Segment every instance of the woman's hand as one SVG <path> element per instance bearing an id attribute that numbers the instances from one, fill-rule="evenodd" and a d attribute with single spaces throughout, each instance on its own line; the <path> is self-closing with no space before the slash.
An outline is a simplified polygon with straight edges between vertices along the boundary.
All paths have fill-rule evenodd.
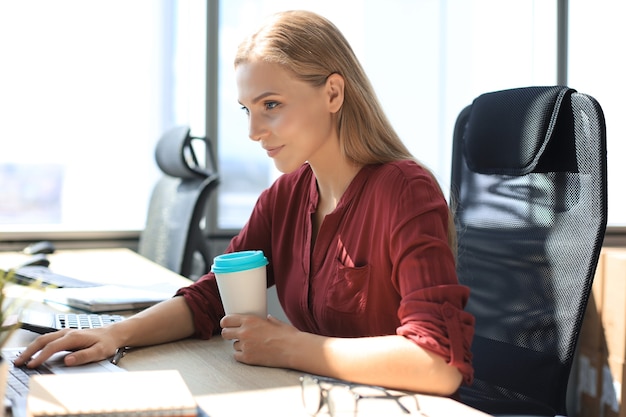
<path id="1" fill-rule="evenodd" d="M 95 362 L 113 356 L 118 347 L 114 337 L 112 337 L 109 330 L 110 326 L 106 328 L 79 330 L 65 329 L 39 336 L 15 359 L 14 364 L 18 366 L 26 365 L 30 368 L 34 368 L 40 365 L 55 353 L 63 351 L 71 351 L 64 359 L 65 365 L 70 366 L 80 365 L 91 362 Z"/>
<path id="2" fill-rule="evenodd" d="M 271 316 L 264 319 L 251 315 L 227 315 L 220 321 L 222 338 L 233 341 L 234 357 L 237 361 L 247 364 L 274 367 L 290 368 L 289 357 L 295 353 L 289 347 L 294 339 L 300 332 L 294 327 Z"/>

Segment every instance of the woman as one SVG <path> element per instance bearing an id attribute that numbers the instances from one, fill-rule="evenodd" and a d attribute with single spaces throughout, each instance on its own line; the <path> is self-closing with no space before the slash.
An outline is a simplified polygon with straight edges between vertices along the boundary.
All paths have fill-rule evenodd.
<path id="1" fill-rule="evenodd" d="M 71 366 L 110 357 L 119 346 L 144 346 L 190 337 L 208 338 L 218 333 L 233 343 L 235 358 L 243 363 L 286 368 L 385 387 L 445 395 L 453 395 L 463 381 L 469 383 L 472 378 L 470 346 L 473 333 L 473 318 L 463 310 L 469 290 L 457 283 L 454 255 L 454 229 L 445 199 L 433 176 L 413 158 L 386 119 L 369 82 L 347 41 L 333 24 L 318 15 L 303 11 L 281 12 L 240 45 L 235 62 L 239 100 L 248 117 L 250 138 L 260 144 L 284 175 L 261 194 L 248 222 L 226 251 L 262 249 L 269 260 L 268 286 L 274 285 L 291 325 L 269 316 L 265 319 L 247 315 L 224 315 L 213 273 L 178 291 L 177 296 L 107 328 L 79 331 L 62 331 L 38 337 L 15 362 L 19 366 L 40 351 L 27 365 L 35 367 L 57 350 L 73 350 L 64 361 Z"/>

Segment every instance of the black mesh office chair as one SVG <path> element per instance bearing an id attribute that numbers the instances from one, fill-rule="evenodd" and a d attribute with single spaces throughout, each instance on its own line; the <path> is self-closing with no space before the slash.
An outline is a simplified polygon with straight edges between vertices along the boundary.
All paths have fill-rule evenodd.
<path id="1" fill-rule="evenodd" d="M 459 240 L 458 271 L 460 281 L 472 289 L 467 308 L 476 318 L 476 330 L 472 348 L 476 379 L 472 386 L 461 389 L 461 401 L 492 414 L 566 416 L 566 390 L 578 336 L 605 232 L 607 216 L 606 137 L 603 113 L 598 103 L 591 97 L 564 86 L 523 88 L 488 93 L 480 96 L 458 116 L 454 134 L 451 203 L 455 208 Z"/>
<path id="2" fill-rule="evenodd" d="M 145 228 L 140 237 L 138 253 L 168 268 L 195 281 L 208 270 L 212 261 L 205 228 L 208 200 L 218 185 L 219 179 L 211 146 L 206 138 L 190 137 L 190 129 L 186 126 L 177 126 L 165 132 L 158 142 L 155 152 L 156 162 L 164 174 L 155 186 L 151 197 Z M 200 163 L 192 145 L 193 141 L 200 141 L 207 151 L 208 159 L 207 163 Z"/>

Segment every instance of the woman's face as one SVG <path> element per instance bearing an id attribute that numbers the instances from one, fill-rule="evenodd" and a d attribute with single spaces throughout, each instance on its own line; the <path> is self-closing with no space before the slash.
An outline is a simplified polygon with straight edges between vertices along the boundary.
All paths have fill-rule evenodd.
<path id="1" fill-rule="evenodd" d="M 336 122 L 333 115 L 337 111 L 329 83 L 317 88 L 297 79 L 280 65 L 257 61 L 240 64 L 236 69 L 236 77 L 240 103 L 248 115 L 250 138 L 260 143 L 274 161 L 278 170 L 285 173 L 294 171 L 307 161 L 314 166 L 316 160 L 323 160 L 329 156 L 329 151 L 338 155 L 339 149 Z M 343 90 L 340 99 L 343 100 Z"/>

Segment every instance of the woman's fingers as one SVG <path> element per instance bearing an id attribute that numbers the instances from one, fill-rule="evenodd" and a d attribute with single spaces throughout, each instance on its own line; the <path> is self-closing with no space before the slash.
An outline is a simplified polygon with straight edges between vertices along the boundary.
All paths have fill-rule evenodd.
<path id="1" fill-rule="evenodd" d="M 39 352 L 41 357 L 41 350 L 45 348 L 50 343 L 57 339 L 63 337 L 68 330 L 62 330 L 39 336 L 25 348 L 23 352 L 13 361 L 16 366 L 22 366 L 33 361 L 32 367 L 42 363 L 45 360 L 54 352 L 52 352 L 46 357 L 42 357 L 40 361 L 38 358 L 34 359 L 35 354 Z"/>
<path id="2" fill-rule="evenodd" d="M 102 329 L 91 329 L 87 330 L 63 330 L 40 336 L 31 343 L 14 362 L 16 366 L 28 365 L 31 369 L 40 365 L 56 353 L 64 351 L 72 352 L 66 356 L 64 360 L 66 365 L 70 366 L 75 365 L 79 365 L 103 359 L 112 354 L 107 350 L 116 349 L 112 345 L 109 349 L 104 341 L 105 337 Z"/>

